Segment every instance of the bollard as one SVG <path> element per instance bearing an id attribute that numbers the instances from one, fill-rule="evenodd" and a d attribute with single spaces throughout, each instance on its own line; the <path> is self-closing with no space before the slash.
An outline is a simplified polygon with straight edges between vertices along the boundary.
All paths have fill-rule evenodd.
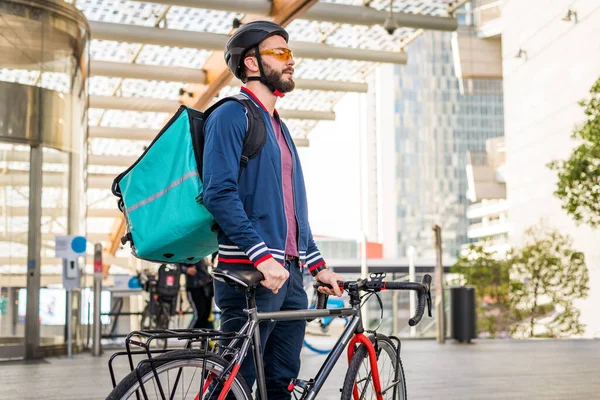
<path id="1" fill-rule="evenodd" d="M 73 314 L 73 298 L 72 294 L 74 289 L 68 288 L 67 291 L 67 356 L 69 359 L 72 358 L 72 336 Z"/>
<path id="2" fill-rule="evenodd" d="M 436 329 L 436 338 L 438 343 L 445 343 L 445 323 L 443 289 L 443 279 L 444 273 L 442 259 L 442 246 L 441 227 L 435 224 L 433 228 L 435 239 L 436 259 L 436 263 L 434 279 L 435 295 L 435 307 Z"/>
<path id="3" fill-rule="evenodd" d="M 369 277 L 369 272 L 367 260 L 367 237 L 365 232 L 362 232 L 361 235 L 361 278 L 366 279 Z M 368 330 L 370 325 L 369 312 L 368 307 L 363 307 L 365 308 L 361 308 L 362 319 L 364 328 Z"/>
<path id="4" fill-rule="evenodd" d="M 94 271 L 93 292 L 94 296 L 93 319 L 93 341 L 92 356 L 100 356 L 102 352 L 101 343 L 101 317 L 100 319 L 101 308 L 102 275 L 102 244 L 96 243 L 94 249 Z"/>

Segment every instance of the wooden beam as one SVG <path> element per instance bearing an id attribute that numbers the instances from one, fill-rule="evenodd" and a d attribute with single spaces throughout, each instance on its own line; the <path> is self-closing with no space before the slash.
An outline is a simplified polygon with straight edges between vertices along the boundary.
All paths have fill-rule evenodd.
<path id="1" fill-rule="evenodd" d="M 203 69 L 205 71 L 206 81 L 206 85 L 190 84 L 185 86 L 186 93 L 192 93 L 192 97 L 184 95 L 180 97 L 180 101 L 184 104 L 199 110 L 203 110 L 209 106 L 214 98 L 217 96 L 221 89 L 227 85 L 234 76 L 229 70 L 224 60 L 224 51 L 214 51 L 204 64 Z M 246 23 L 259 18 L 249 15 L 242 17 L 242 23 Z"/>
<path id="2" fill-rule="evenodd" d="M 283 26 L 285 26 L 295 19 L 299 17 L 307 10 L 315 4 L 318 3 L 318 0 L 272 0 L 271 16 L 274 22 L 276 22 Z"/>
<path id="3" fill-rule="evenodd" d="M 125 235 L 126 229 L 126 222 L 123 214 L 121 212 L 118 217 L 114 221 L 113 226 L 109 235 L 109 245 L 107 249 L 107 253 L 113 256 L 115 256 L 118 250 L 121 245 L 120 239 Z"/>
<path id="4" fill-rule="evenodd" d="M 182 96 L 181 101 L 185 104 L 200 110 L 204 109 L 211 104 L 212 100 L 218 95 L 219 91 L 229 83 L 233 76 L 224 61 L 224 53 L 220 51 L 212 54 L 204 65 L 203 69 L 206 73 L 207 85 L 203 86 L 197 85 L 187 85 L 185 90 L 195 94 L 191 97 L 186 95 Z M 302 13 L 318 2 L 318 0 L 273 0 L 271 12 L 271 17 L 272 21 L 281 25 L 285 26 Z M 246 15 L 241 22 L 244 23 L 265 18 L 260 16 Z"/>

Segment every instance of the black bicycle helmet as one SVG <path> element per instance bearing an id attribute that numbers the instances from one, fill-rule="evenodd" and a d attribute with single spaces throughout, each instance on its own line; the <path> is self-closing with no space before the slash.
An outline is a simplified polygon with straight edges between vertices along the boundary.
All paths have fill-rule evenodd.
<path id="1" fill-rule="evenodd" d="M 245 54 L 251 49 L 255 48 L 261 76 L 264 75 L 258 47 L 261 42 L 270 36 L 277 35 L 281 36 L 288 42 L 289 36 L 286 30 L 276 23 L 269 21 L 253 21 L 243 25 L 231 36 L 226 45 L 225 52 L 225 60 L 229 69 L 239 79 L 245 82 L 247 80 L 243 76 L 243 63 Z"/>

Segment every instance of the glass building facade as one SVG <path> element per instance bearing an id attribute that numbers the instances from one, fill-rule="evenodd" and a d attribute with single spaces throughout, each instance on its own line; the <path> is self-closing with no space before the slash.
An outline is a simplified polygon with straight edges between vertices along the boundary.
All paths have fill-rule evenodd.
<path id="1" fill-rule="evenodd" d="M 458 254 L 461 244 L 467 243 L 467 185 L 465 168 L 468 150 L 484 151 L 486 139 L 503 135 L 503 112 L 502 81 L 498 79 L 465 79 L 462 83 L 462 91 L 454 71 L 451 43 L 451 33 L 437 32 L 426 32 L 406 48 L 410 55 L 407 64 L 395 67 L 394 74 L 395 100 L 394 115 L 395 122 L 398 256 L 405 257 L 409 247 L 414 246 L 418 257 L 433 257 L 435 253 L 432 227 L 435 223 L 441 226 L 444 254 L 454 257 Z"/>
<path id="2" fill-rule="evenodd" d="M 65 353 L 67 324 L 72 327 L 73 349 L 81 347 L 82 342 L 79 328 L 80 292 L 76 288 L 68 295 L 60 286 L 63 267 L 61 260 L 55 256 L 55 237 L 67 235 L 85 235 L 86 227 L 87 135 L 89 57 L 88 53 L 89 27 L 86 18 L 69 3 L 57 1 L 8 0 L 0 2 L 0 45 L 2 52 L 0 60 L 0 198 L 3 206 L 0 211 L 0 305 L 0 358 L 39 358 L 49 354 Z M 70 298 L 74 318 L 67 323 L 64 313 Z"/>

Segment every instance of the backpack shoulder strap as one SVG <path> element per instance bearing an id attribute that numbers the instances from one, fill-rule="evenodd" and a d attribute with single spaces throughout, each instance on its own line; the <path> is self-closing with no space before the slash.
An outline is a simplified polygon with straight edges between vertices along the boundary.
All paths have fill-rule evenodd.
<path id="1" fill-rule="evenodd" d="M 241 93 L 231 97 L 244 105 L 247 111 L 248 126 L 246 135 L 244 139 L 241 161 L 241 168 L 244 168 L 249 160 L 256 157 L 266 142 L 267 134 L 266 136 L 267 129 L 261 112 L 254 102 L 246 96 Z"/>
<path id="2" fill-rule="evenodd" d="M 220 100 L 207 109 L 204 113 L 205 120 L 216 109 L 224 103 L 230 101 L 236 101 L 244 106 L 246 110 L 247 120 L 248 124 L 243 143 L 242 153 L 240 161 L 240 168 L 238 176 L 238 181 L 243 170 L 246 166 L 249 160 L 257 156 L 266 142 L 267 134 L 267 130 L 265 122 L 259 108 L 255 105 L 253 101 L 243 94 L 237 94 L 232 96 L 226 97 Z"/>

